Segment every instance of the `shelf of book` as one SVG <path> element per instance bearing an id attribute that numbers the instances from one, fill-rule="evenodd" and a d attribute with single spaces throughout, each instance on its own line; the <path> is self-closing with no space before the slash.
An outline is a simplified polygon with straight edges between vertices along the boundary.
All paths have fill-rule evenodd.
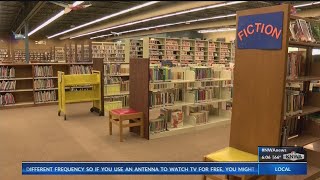
<path id="1" fill-rule="evenodd" d="M 320 76 L 302 76 L 304 77 L 300 77 L 293 79 L 287 79 L 287 82 L 294 82 L 305 81 L 309 81 L 320 80 Z"/>
<path id="2" fill-rule="evenodd" d="M 300 113 L 290 116 L 285 116 L 288 118 L 293 118 L 299 116 L 303 116 L 318 112 L 320 112 L 320 107 L 307 106 L 303 106 L 302 109 L 302 113 Z"/>
<path id="3" fill-rule="evenodd" d="M 320 44 L 308 42 L 301 42 L 293 41 L 289 41 L 289 46 L 293 46 L 308 47 L 313 47 L 320 48 Z"/>
<path id="4" fill-rule="evenodd" d="M 118 96 L 129 95 L 130 94 L 129 91 L 124 91 L 126 92 L 122 92 L 114 94 L 108 94 L 104 96 L 106 97 L 114 96 Z"/>
<path id="5" fill-rule="evenodd" d="M 4 81 L 17 80 L 31 80 L 34 78 L 30 77 L 25 77 L 27 78 L 0 78 L 0 81 Z"/>
<path id="6" fill-rule="evenodd" d="M 300 135 L 299 135 L 290 139 L 288 139 L 288 141 L 287 145 L 290 146 L 304 146 L 313 142 L 320 140 L 320 137 L 318 137 L 306 134 L 302 134 Z"/>
<path id="7" fill-rule="evenodd" d="M 158 63 L 153 65 L 147 60 L 143 60 L 133 59 L 137 63 L 141 63 L 140 66 L 136 64 L 134 66 L 144 67 L 147 62 L 150 70 L 145 74 L 140 71 L 135 72 L 134 75 L 130 74 L 130 78 L 134 78 L 141 87 L 134 87 L 133 93 L 130 88 L 130 95 L 139 99 L 144 99 L 147 97 L 136 97 L 142 93 L 148 97 L 148 109 L 144 109 L 145 105 L 136 107 L 132 104 L 130 107 L 139 109 L 143 112 L 147 111 L 147 123 L 149 126 L 147 138 L 153 139 L 154 138 L 169 136 L 211 127 L 230 121 L 230 113 L 220 113 L 224 110 L 230 112 L 231 107 L 232 95 L 230 87 L 225 87 L 232 79 L 231 70 L 225 64 L 200 66 L 194 64 L 190 64 L 186 66 L 164 66 Z M 146 85 L 149 86 L 148 93 L 140 89 Z M 197 47 L 202 47 L 206 44 L 196 44 Z M 146 82 L 142 79 L 148 79 Z M 134 65 L 131 62 L 130 66 Z"/>
<path id="8" fill-rule="evenodd" d="M 13 92 L 31 92 L 34 90 L 32 89 L 17 89 L 15 90 L 0 90 L 0 93 Z"/>

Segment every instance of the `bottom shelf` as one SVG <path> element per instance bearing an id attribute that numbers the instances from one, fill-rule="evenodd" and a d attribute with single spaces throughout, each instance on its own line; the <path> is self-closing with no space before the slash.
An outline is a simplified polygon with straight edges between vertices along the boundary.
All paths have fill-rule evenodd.
<path id="1" fill-rule="evenodd" d="M 34 104 L 33 100 L 32 102 L 24 102 L 12 104 L 4 105 L 0 105 L 0 109 L 3 108 L 9 107 L 7 108 L 12 107 L 19 107 L 19 106 L 23 107 L 35 105 Z"/>
<path id="2" fill-rule="evenodd" d="M 170 128 L 168 129 L 170 130 L 156 133 L 150 133 L 149 138 L 150 139 L 155 139 L 165 137 L 182 134 L 190 132 L 194 132 L 198 130 L 206 129 L 222 125 L 226 125 L 230 123 L 231 121 L 230 117 L 216 116 L 210 116 L 207 124 L 195 124 L 197 125 L 187 123 L 182 126 L 184 127 L 176 128 Z"/>
<path id="3" fill-rule="evenodd" d="M 311 135 L 303 134 L 304 135 L 300 135 L 294 138 L 288 140 L 287 145 L 288 146 L 304 146 L 313 142 L 320 140 L 320 137 L 316 137 Z"/>

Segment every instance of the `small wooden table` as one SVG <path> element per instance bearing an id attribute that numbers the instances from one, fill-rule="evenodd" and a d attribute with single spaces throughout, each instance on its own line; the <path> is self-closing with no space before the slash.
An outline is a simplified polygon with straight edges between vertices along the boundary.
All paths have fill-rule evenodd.
<path id="1" fill-rule="evenodd" d="M 141 112 L 135 111 L 134 109 L 128 108 L 124 108 L 126 109 L 116 109 L 109 111 L 109 134 L 112 135 L 112 124 L 116 124 L 119 128 L 120 134 L 120 142 L 123 142 L 123 128 L 131 127 L 135 127 L 140 126 L 140 136 L 142 137 L 145 135 L 144 134 L 143 113 Z M 128 121 L 127 125 L 123 123 L 126 121 Z M 134 122 L 130 122 L 130 120 L 132 121 Z"/>

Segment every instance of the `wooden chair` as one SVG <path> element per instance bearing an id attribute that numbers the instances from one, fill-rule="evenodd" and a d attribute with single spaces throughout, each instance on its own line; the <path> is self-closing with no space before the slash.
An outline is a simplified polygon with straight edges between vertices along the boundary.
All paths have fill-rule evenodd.
<path id="1" fill-rule="evenodd" d="M 257 162 L 258 160 L 258 156 L 253 154 L 248 153 L 231 147 L 227 147 L 225 148 L 220 150 L 212 153 L 205 156 L 203 160 L 209 162 Z M 215 175 L 204 175 L 202 180 L 210 179 L 217 180 L 236 179 L 246 180 L 253 179 L 264 179 L 267 177 L 259 176 L 241 175 L 225 176 L 219 175 L 221 176 Z"/>
<path id="2" fill-rule="evenodd" d="M 144 132 L 143 113 L 141 112 L 135 111 L 135 110 L 130 108 L 127 108 L 123 109 L 116 109 L 109 111 L 109 134 L 112 135 L 112 124 L 116 124 L 119 128 L 120 134 L 120 142 L 123 142 L 123 128 L 131 127 L 135 127 L 140 126 L 140 136 L 142 137 L 144 136 Z M 124 124 L 125 121 L 128 121 L 128 123 Z"/>

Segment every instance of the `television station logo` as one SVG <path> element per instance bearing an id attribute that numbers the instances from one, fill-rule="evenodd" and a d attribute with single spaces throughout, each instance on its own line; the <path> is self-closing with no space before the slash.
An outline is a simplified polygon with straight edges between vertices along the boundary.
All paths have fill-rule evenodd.
<path id="1" fill-rule="evenodd" d="M 291 151 L 293 152 L 287 154 L 283 154 L 283 159 L 286 160 L 295 161 L 300 160 L 304 160 L 305 156 L 304 154 L 301 154 L 294 151 Z"/>

